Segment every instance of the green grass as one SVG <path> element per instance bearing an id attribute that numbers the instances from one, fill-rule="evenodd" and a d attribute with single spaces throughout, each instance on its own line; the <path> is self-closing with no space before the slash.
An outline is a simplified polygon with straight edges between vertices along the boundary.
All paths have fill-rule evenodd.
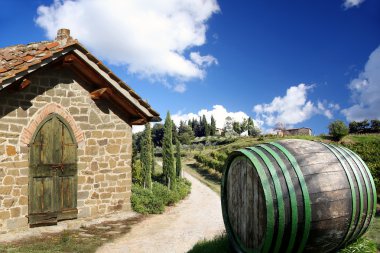
<path id="1" fill-rule="evenodd" d="M 188 253 L 226 253 L 233 252 L 229 249 L 228 240 L 226 234 L 220 234 L 210 240 L 203 240 L 198 242 Z"/>
<path id="2" fill-rule="evenodd" d="M 373 253 L 380 252 L 380 217 L 376 217 L 374 221 L 366 235 L 360 238 L 356 241 L 349 245 L 345 248 L 338 251 L 338 253 Z M 226 233 L 215 236 L 212 240 L 202 240 L 197 243 L 188 253 L 229 253 L 234 251 L 229 249 L 229 245 Z"/>
<path id="3" fill-rule="evenodd" d="M 380 215 L 379 217 L 375 217 L 375 218 L 370 227 L 368 231 L 365 236 L 366 237 L 371 240 L 375 243 L 378 251 L 380 252 Z"/>

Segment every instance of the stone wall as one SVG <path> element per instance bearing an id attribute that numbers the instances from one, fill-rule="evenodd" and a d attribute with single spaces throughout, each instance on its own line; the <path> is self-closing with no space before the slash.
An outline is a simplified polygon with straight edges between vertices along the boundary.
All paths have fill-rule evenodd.
<path id="1" fill-rule="evenodd" d="M 312 133 L 311 129 L 307 128 L 298 128 L 296 129 L 291 129 L 283 130 L 283 135 L 281 136 L 287 136 L 298 135 L 302 135 L 311 136 L 312 134 Z"/>
<path id="2" fill-rule="evenodd" d="M 131 126 L 123 120 L 126 116 L 107 101 L 94 102 L 89 96 L 89 92 L 93 91 L 96 87 L 92 87 L 79 79 L 68 69 L 41 69 L 30 77 L 32 83 L 22 91 L 0 91 L 0 234 L 28 226 L 28 163 L 29 149 L 27 145 L 30 140 L 35 128 L 43 117 L 50 112 L 58 113 L 68 121 L 73 129 L 79 145 L 78 150 L 78 200 L 77 205 L 79 212 L 78 217 L 94 217 L 117 211 L 130 209 L 132 135 Z"/>

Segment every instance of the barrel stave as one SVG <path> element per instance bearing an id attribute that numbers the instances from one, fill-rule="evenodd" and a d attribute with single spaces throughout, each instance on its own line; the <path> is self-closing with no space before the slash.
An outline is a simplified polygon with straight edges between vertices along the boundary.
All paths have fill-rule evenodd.
<path id="1" fill-rule="evenodd" d="M 333 251 L 363 234 L 368 227 L 373 216 L 374 199 L 376 195 L 373 189 L 373 181 L 364 163 L 350 150 L 343 148 L 315 142 L 294 139 L 280 141 L 276 143 L 259 145 L 236 152 L 229 159 L 224 176 L 222 186 L 222 204 L 226 226 L 230 226 L 235 234 L 231 236 L 229 227 L 227 231 L 231 240 L 240 240 L 232 243 L 238 251 L 247 252 L 251 250 L 255 251 L 278 252 L 296 252 L 302 249 L 301 242 L 306 242 L 305 250 L 311 252 L 328 252 Z M 271 246 L 263 249 L 263 244 L 269 229 L 273 229 Z M 268 229 L 268 203 L 274 206 L 271 215 L 273 220 Z M 305 211 L 309 207 L 311 211 L 310 216 L 305 216 Z M 311 220 L 310 225 L 305 225 L 305 218 Z M 283 226 L 283 236 L 279 231 Z M 251 158 L 247 159 L 247 150 Z M 261 177 L 256 171 L 260 169 Z M 235 163 L 234 159 L 241 159 Z M 263 189 L 267 187 L 265 195 Z M 301 188 L 301 179 L 304 184 Z M 278 222 L 283 217 L 282 223 Z M 264 177 L 266 181 L 262 183 Z M 255 160 L 254 164 L 251 159 Z"/>

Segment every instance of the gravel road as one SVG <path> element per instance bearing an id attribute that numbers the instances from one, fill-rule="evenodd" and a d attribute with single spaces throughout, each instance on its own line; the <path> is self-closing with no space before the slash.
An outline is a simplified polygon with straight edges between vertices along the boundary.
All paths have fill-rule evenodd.
<path id="1" fill-rule="evenodd" d="M 97 253 L 137 253 L 141 252 L 148 253 L 163 253 L 186 252 L 192 248 L 195 243 L 204 238 L 210 239 L 224 231 L 220 200 L 219 196 L 214 192 L 189 174 L 185 173 L 185 177 L 191 181 L 192 185 L 192 192 L 187 198 L 175 206 L 167 208 L 166 213 L 159 215 L 153 215 L 133 227 L 131 231 L 122 237 L 113 242 L 105 244 L 97 250 Z"/>

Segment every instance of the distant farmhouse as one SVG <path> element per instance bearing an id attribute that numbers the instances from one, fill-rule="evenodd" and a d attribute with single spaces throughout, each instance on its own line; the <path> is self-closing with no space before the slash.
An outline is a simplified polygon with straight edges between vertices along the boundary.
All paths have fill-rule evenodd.
<path id="1" fill-rule="evenodd" d="M 277 135 L 281 137 L 286 136 L 294 136 L 299 135 L 308 136 L 312 136 L 312 129 L 303 127 L 303 128 L 285 129 L 277 130 Z"/>
<path id="2" fill-rule="evenodd" d="M 63 220 L 90 217 L 96 217 L 117 211 L 130 210 L 132 142 L 132 125 L 142 125 L 148 122 L 161 120 L 158 114 L 127 85 L 76 40 L 72 39 L 68 29 L 60 29 L 55 41 L 50 41 L 13 46 L 0 49 L 0 234 L 28 226 L 51 225 Z"/>

